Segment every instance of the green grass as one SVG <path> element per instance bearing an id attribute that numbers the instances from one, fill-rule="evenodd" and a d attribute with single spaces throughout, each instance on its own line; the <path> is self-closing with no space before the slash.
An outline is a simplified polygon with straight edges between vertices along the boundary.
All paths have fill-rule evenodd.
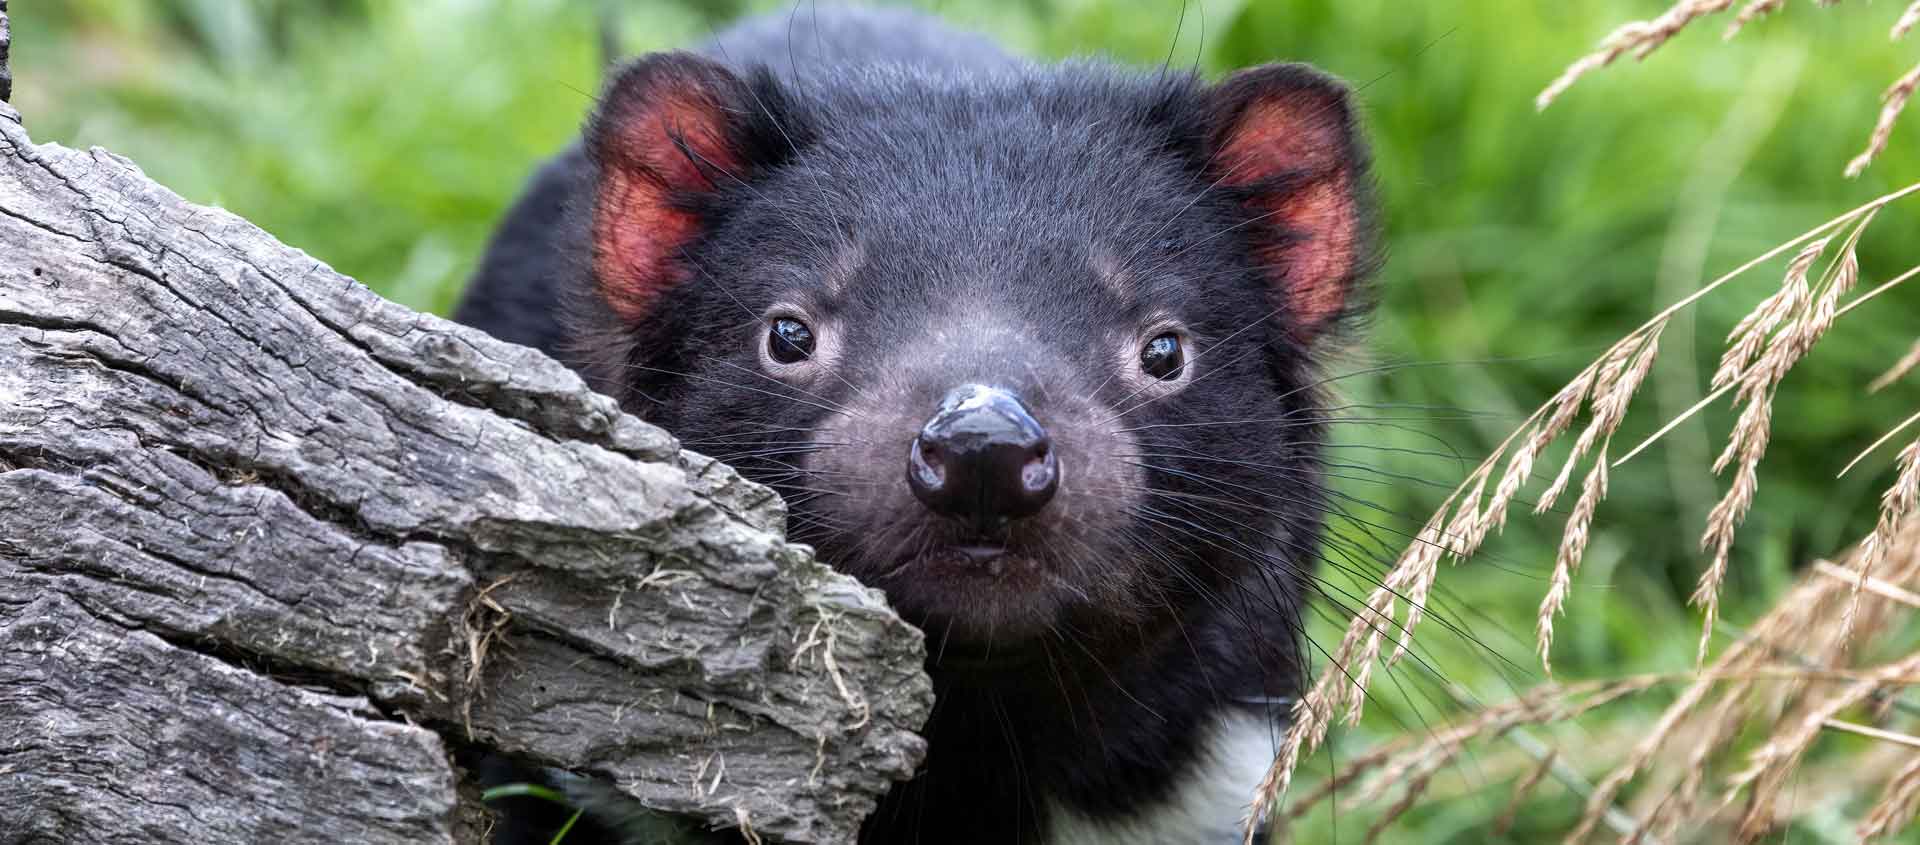
<path id="1" fill-rule="evenodd" d="M 554 803 L 566 807 L 572 808 L 572 802 L 563 794 L 557 790 L 537 784 L 523 783 L 514 783 L 488 789 L 482 795 L 482 802 L 492 802 L 503 798 L 516 797 L 531 797 Z M 563 845 L 568 835 L 586 812 L 575 807 L 574 811 L 554 834 L 548 845 Z"/>
<path id="2" fill-rule="evenodd" d="M 1308 60 L 1356 82 L 1373 137 L 1393 256 L 1379 281 L 1382 309 L 1368 344 L 1336 365 L 1343 371 L 1422 361 L 1340 383 L 1352 398 L 1414 430 L 1354 426 L 1342 431 L 1350 494 L 1375 505 L 1376 558 L 1390 555 L 1453 483 L 1523 416 L 1620 334 L 1713 275 L 1864 200 L 1920 177 L 1920 112 L 1905 118 L 1889 151 L 1858 182 L 1841 179 L 1840 168 L 1865 142 L 1882 88 L 1920 58 L 1920 40 L 1890 45 L 1885 33 L 1901 4 L 1794 5 L 1724 45 L 1713 22 L 1685 34 L 1641 65 L 1626 63 L 1585 80 L 1543 115 L 1534 113 L 1532 95 L 1618 22 L 1658 12 L 1655 0 L 1212 2 L 1191 10 L 1174 42 L 1178 5 L 1063 0 L 935 4 L 951 17 L 1038 56 L 1103 53 L 1128 61 L 1194 63 L 1210 74 L 1274 59 Z M 446 312 L 496 218 L 532 168 L 574 134 L 597 86 L 595 5 L 587 0 L 255 0 L 74 0 L 14 4 L 16 101 L 37 140 L 111 148 L 191 200 L 225 206 L 402 303 Z M 1913 407 L 1912 386 L 1867 398 L 1860 389 L 1917 334 L 1913 290 L 1853 317 L 1784 384 L 1759 498 L 1737 550 L 1725 618 L 1736 624 L 1762 609 L 1809 557 L 1832 552 L 1868 529 L 1885 459 L 1835 482 L 1839 465 Z M 1557 642 L 1556 671 L 1572 679 L 1689 668 L 1698 619 L 1683 603 L 1701 564 L 1693 543 L 1721 486 L 1705 472 L 1729 421 L 1720 406 L 1618 472 Z M 1436 675 L 1492 700 L 1538 679 L 1530 636 L 1559 524 L 1519 517 L 1479 560 L 1443 574 L 1439 611 L 1474 636 L 1427 626 L 1419 642 Z M 1770 267 L 1696 309 L 1697 324 L 1668 329 L 1672 357 L 1643 392 L 1622 438 L 1642 433 L 1697 398 L 1726 329 L 1779 278 Z M 1473 843 L 1505 803 L 1501 746 L 1444 776 L 1463 797 L 1420 807 L 1397 826 L 1389 841 Z M 1336 739 L 1336 756 L 1393 733 L 1421 729 L 1454 709 L 1433 678 L 1415 667 L 1375 685 L 1378 704 L 1361 728 Z M 637 51 L 695 41 L 746 3 L 622 2 L 622 39 Z M 1550 732 L 1578 760 L 1602 760 L 1649 718 L 1659 695 Z M 1915 204 L 1892 208 L 1864 245 L 1866 285 L 1920 261 Z M 1508 842 L 1542 841 L 1577 815 L 1579 799 L 1549 786 Z M 1312 818 L 1311 835 L 1358 841 L 1366 819 Z M 1844 841 L 1844 826 L 1808 823 L 1792 842 Z M 1330 646 L 1345 615 L 1328 605 L 1314 636 Z M 1362 527 L 1344 526 L 1343 537 L 1367 543 Z"/>

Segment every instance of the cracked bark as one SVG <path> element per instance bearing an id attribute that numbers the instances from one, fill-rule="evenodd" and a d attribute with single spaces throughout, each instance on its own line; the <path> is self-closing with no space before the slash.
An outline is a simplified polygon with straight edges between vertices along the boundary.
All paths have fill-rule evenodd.
<path id="1" fill-rule="evenodd" d="M 768 841 L 845 842 L 890 783 L 912 774 L 925 749 L 916 733 L 932 704 L 919 633 L 898 620 L 879 597 L 783 540 L 784 507 L 775 496 L 626 414 L 547 357 L 395 305 L 227 212 L 189 205 L 110 153 L 31 144 L 21 124 L 0 119 L 0 843 L 468 842 L 482 825 L 454 752 L 481 746 L 609 780 L 647 807 L 716 827 L 746 823 Z"/>

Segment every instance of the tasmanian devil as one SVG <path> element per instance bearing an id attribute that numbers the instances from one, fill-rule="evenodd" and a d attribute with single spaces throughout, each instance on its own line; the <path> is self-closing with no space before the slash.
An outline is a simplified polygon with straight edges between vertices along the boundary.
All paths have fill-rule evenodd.
<path id="1" fill-rule="evenodd" d="M 577 146 L 545 167 L 500 227 L 457 319 L 556 354 L 629 409 L 789 497 L 792 537 L 873 587 L 926 633 L 936 698 L 924 771 L 892 791 L 865 826 L 863 842 L 1231 842 L 1304 676 L 1301 624 L 1325 511 L 1321 361 L 1361 307 L 1360 283 L 1376 262 L 1367 157 L 1345 87 L 1302 64 L 1261 65 L 1209 84 L 1189 72 L 1017 61 L 987 42 L 907 13 L 823 9 L 745 22 L 696 52 L 650 54 L 613 73 Z M 589 817 L 565 842 L 621 842 L 616 823 Z M 551 836 L 526 816 L 505 822 L 502 838 Z"/>

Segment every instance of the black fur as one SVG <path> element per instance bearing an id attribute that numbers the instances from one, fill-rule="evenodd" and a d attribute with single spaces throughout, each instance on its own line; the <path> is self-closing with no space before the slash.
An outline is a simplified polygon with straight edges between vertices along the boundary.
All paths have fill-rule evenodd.
<path id="1" fill-rule="evenodd" d="M 1283 79 L 1209 86 L 1188 74 L 1123 70 L 1093 62 L 1033 66 L 909 15 L 821 10 L 819 31 L 804 9 L 792 23 L 782 16 L 746 24 L 704 51 L 742 81 L 727 117 L 740 172 L 711 172 L 712 189 L 675 197 L 701 224 L 681 255 L 687 278 L 637 322 L 617 316 L 596 291 L 590 221 L 609 118 L 590 123 L 585 146 L 549 163 L 504 223 L 456 319 L 569 360 L 633 411 L 789 496 L 794 539 L 814 545 L 826 561 L 885 590 L 897 608 L 927 631 L 937 699 L 924 773 L 889 794 L 862 834 L 865 842 L 1042 842 L 1055 806 L 1103 820 L 1146 814 L 1201 762 L 1206 731 L 1223 713 L 1241 709 L 1272 720 L 1263 703 L 1289 700 L 1303 685 L 1300 620 L 1316 561 L 1323 508 L 1317 359 L 1337 325 L 1307 325 L 1273 294 L 1288 270 L 1257 258 L 1259 244 L 1300 239 L 1249 207 L 1255 193 L 1290 190 L 1286 183 L 1225 188 L 1213 170 L 1219 131 L 1253 84 L 1289 84 L 1326 97 L 1340 131 L 1335 156 L 1349 168 L 1358 247 L 1340 285 L 1354 286 L 1375 263 L 1365 157 L 1340 88 L 1304 67 L 1268 69 Z M 1019 392 L 1060 443 L 1065 482 L 1048 514 L 991 539 L 1017 551 L 1024 565 L 991 574 L 954 568 L 941 550 L 980 539 L 921 510 L 903 483 L 905 446 L 946 389 L 973 379 Z M 767 376 L 758 352 L 769 309 L 802 308 L 835 346 L 807 376 Z M 1128 370 L 1130 349 L 1160 324 L 1180 327 L 1192 356 L 1179 388 L 1142 381 Z M 613 842 L 611 830 L 580 828 L 568 843 Z M 546 828 L 522 816 L 511 831 L 534 842 Z M 1347 289 L 1340 321 L 1356 316 L 1364 293 Z M 649 57 L 644 63 L 707 61 L 684 54 Z"/>
<path id="2" fill-rule="evenodd" d="M 555 287 L 571 272 L 565 256 L 587 249 L 584 239 L 567 226 L 556 224 L 569 218 L 572 203 L 591 189 L 591 169 L 582 151 L 576 148 L 548 162 L 536 175 L 498 228 L 454 317 L 465 324 L 481 327 L 500 339 L 558 354 L 567 337 L 562 327 L 561 299 Z"/>

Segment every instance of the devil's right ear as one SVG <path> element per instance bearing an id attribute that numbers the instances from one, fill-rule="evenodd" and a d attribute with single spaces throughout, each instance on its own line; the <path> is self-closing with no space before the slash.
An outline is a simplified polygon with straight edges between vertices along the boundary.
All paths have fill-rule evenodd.
<path id="1" fill-rule="evenodd" d="M 1360 136 L 1351 95 L 1345 84 L 1304 64 L 1273 64 L 1238 72 L 1210 90 L 1211 134 L 1208 161 L 1216 183 L 1239 193 L 1249 209 L 1247 235 L 1266 274 L 1273 304 L 1288 311 L 1294 336 L 1308 342 L 1354 308 L 1355 286 L 1379 264 L 1367 150 Z"/>
<path id="2" fill-rule="evenodd" d="M 585 133 L 587 151 L 599 172 L 592 210 L 593 270 L 599 294 L 618 317 L 631 323 L 646 318 L 664 292 L 692 277 L 684 252 L 706 225 L 695 201 L 700 195 L 746 183 L 765 162 L 754 162 L 756 150 L 765 147 L 753 141 L 756 96 L 747 83 L 718 63 L 691 53 L 673 52 L 645 56 L 626 66 L 611 80 Z"/>

